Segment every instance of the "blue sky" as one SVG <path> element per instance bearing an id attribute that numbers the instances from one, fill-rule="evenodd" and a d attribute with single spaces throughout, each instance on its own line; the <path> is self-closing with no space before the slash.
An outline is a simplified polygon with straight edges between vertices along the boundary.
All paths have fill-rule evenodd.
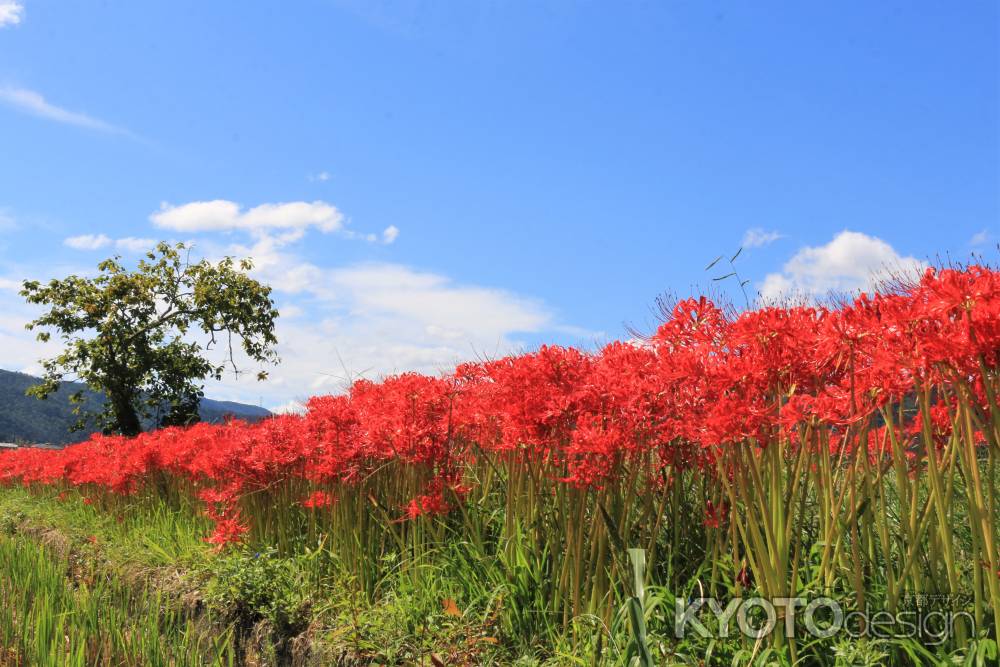
<path id="1" fill-rule="evenodd" d="M 713 287 L 705 264 L 746 244 L 736 266 L 764 296 L 863 288 L 869 271 L 887 264 L 914 266 L 943 253 L 964 259 L 977 248 L 992 258 L 1000 231 L 1000 21 L 995 1 L 842 3 L 302 1 L 277 3 L 0 0 L 0 368 L 35 369 L 41 350 L 21 328 L 32 313 L 15 294 L 19 280 L 90 271 L 99 259 L 117 252 L 132 258 L 151 239 L 192 240 L 208 257 L 231 253 L 253 255 L 286 315 L 279 328 L 284 362 L 263 385 L 228 380 L 208 393 L 273 406 L 338 388 L 345 375 L 445 369 L 455 361 L 553 342 L 586 345 L 627 335 L 622 323 L 648 326 L 653 300 L 664 290 L 683 295 Z"/>

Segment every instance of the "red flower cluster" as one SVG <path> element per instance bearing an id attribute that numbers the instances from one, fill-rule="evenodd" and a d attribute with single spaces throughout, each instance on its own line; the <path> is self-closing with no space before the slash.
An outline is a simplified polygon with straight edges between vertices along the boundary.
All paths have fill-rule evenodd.
<path id="1" fill-rule="evenodd" d="M 335 500 L 330 494 L 322 491 L 316 491 L 301 502 L 302 506 L 309 509 L 319 509 L 332 505 Z"/>
<path id="2" fill-rule="evenodd" d="M 550 345 L 525 355 L 462 365 L 444 378 L 405 373 L 380 382 L 358 381 L 346 395 L 314 397 L 303 416 L 279 416 L 251 426 L 240 422 L 165 429 L 132 438 L 98 436 L 60 451 L 26 449 L 0 454 L 0 480 L 27 484 L 64 484 L 128 496 L 163 475 L 193 486 L 218 528 L 210 540 L 218 544 L 239 540 L 248 527 L 240 519 L 238 504 L 243 495 L 298 478 L 327 489 L 297 502 L 316 511 L 390 464 L 418 472 L 423 487 L 397 509 L 401 518 L 445 512 L 469 491 L 466 471 L 484 456 L 498 462 L 533 462 L 564 483 L 584 487 L 608 484 L 624 466 L 635 462 L 649 483 L 658 483 L 667 468 L 713 467 L 717 455 L 727 447 L 787 444 L 804 425 L 826 425 L 832 447 L 848 426 L 873 417 L 884 404 L 933 390 L 926 423 L 935 437 L 945 437 L 951 428 L 959 381 L 966 387 L 979 425 L 990 423 L 1000 339 L 1000 273 L 978 266 L 928 271 L 918 282 L 887 294 L 865 295 L 839 307 L 767 307 L 731 316 L 705 298 L 682 300 L 647 343 L 616 342 L 595 353 Z M 891 452 L 874 419 L 867 446 L 874 456 Z M 903 438 L 926 427 L 920 412 L 896 427 Z M 725 507 L 709 507 L 705 523 L 716 526 L 726 511 Z M 985 429 L 982 438 L 996 438 L 993 429 Z"/>

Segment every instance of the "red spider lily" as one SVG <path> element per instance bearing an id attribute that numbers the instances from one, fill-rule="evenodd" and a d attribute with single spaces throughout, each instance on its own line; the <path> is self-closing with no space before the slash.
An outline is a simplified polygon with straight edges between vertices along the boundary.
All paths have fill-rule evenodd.
<path id="1" fill-rule="evenodd" d="M 217 550 L 223 549 L 226 545 L 239 543 L 250 528 L 240 521 L 239 513 L 238 512 L 229 517 L 217 516 L 213 517 L 215 524 L 215 529 L 212 535 L 204 539 L 206 542 L 215 545 Z"/>
<path id="2" fill-rule="evenodd" d="M 706 500 L 704 526 L 708 528 L 719 529 L 728 519 L 729 509 L 727 503 L 722 503 L 720 506 L 716 507 L 711 500 Z"/>
<path id="3" fill-rule="evenodd" d="M 316 491 L 307 498 L 301 501 L 302 507 L 310 509 L 318 509 L 330 506 L 336 501 L 330 494 L 322 491 Z"/>
<path id="4" fill-rule="evenodd" d="M 961 406 L 967 405 L 977 441 L 995 441 L 996 368 L 1000 361 L 1000 273 L 973 265 L 964 269 L 928 270 L 920 279 L 889 294 L 863 295 L 836 308 L 768 307 L 732 316 L 705 298 L 681 300 L 646 344 L 615 342 L 594 353 L 550 345 L 528 354 L 463 365 L 441 378 L 407 373 L 376 382 L 358 381 L 343 395 L 311 398 L 306 414 L 275 417 L 254 425 L 242 422 L 164 429 L 131 438 L 98 435 L 60 451 L 24 449 L 0 453 L 0 483 L 78 487 L 89 505 L 100 493 L 129 497 L 157 480 L 174 479 L 197 494 L 217 527 L 209 541 L 218 545 L 240 540 L 249 528 L 238 518 L 248 496 L 291 481 L 330 488 L 341 501 L 355 488 L 363 499 L 377 475 L 410 471 L 415 482 L 390 506 L 408 518 L 448 512 L 470 492 L 467 471 L 479 461 L 530 463 L 550 478 L 581 489 L 607 487 L 626 471 L 640 471 L 643 488 L 661 488 L 675 471 L 701 467 L 715 476 L 717 465 L 734 446 L 762 452 L 765 447 L 827 447 L 838 454 L 865 446 L 872 460 L 892 456 L 891 434 L 911 456 L 910 441 L 928 427 L 939 446 L 951 436 Z M 921 396 L 927 402 L 907 411 L 891 431 L 884 430 L 882 409 Z M 714 528 L 727 520 L 728 507 L 706 505 L 705 525 Z M 330 505 L 334 496 L 320 491 L 298 502 L 312 510 Z M 823 430 L 825 439 L 808 436 Z"/>

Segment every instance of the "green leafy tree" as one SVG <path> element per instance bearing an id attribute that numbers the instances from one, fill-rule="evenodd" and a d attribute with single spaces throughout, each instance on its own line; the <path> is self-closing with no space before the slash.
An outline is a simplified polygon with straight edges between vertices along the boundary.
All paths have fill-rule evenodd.
<path id="1" fill-rule="evenodd" d="M 26 326 L 29 330 L 42 328 L 36 338 L 46 342 L 55 331 L 63 340 L 64 352 L 41 362 L 45 371 L 42 382 L 27 391 L 42 400 L 58 390 L 62 380 L 78 380 L 107 397 L 99 412 L 85 409 L 81 391 L 70 397 L 80 418 L 76 428 L 82 428 L 92 418 L 105 432 L 135 435 L 142 431 L 143 423 L 178 425 L 196 422 L 205 378 L 220 379 L 229 367 L 238 375 L 237 350 L 241 348 L 249 362 L 276 363 L 274 326 L 278 313 L 270 296 L 271 288 L 246 275 L 252 267 L 250 260 L 191 261 L 188 245 L 160 243 L 129 271 L 117 257 L 100 262 L 98 276 L 91 278 L 73 275 L 46 283 L 25 280 L 21 294 L 30 303 L 46 306 L 49 310 Z M 266 379 L 266 371 L 258 371 L 258 379 Z"/>

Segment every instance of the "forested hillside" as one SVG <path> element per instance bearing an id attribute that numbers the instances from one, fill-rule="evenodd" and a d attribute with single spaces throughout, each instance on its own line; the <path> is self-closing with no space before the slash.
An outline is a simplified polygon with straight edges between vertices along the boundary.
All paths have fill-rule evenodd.
<path id="1" fill-rule="evenodd" d="M 90 431 L 71 432 L 70 428 L 76 421 L 68 396 L 84 387 L 77 383 L 66 383 L 55 395 L 44 401 L 25 395 L 25 391 L 40 380 L 30 375 L 0 369 L 0 442 L 13 442 L 67 444 L 85 439 Z M 257 421 L 272 414 L 265 409 L 255 406 L 231 402 L 202 399 L 200 411 L 202 421 L 221 422 L 225 416 L 230 414 L 249 421 Z M 98 395 L 87 391 L 87 400 L 95 403 L 103 399 Z"/>

